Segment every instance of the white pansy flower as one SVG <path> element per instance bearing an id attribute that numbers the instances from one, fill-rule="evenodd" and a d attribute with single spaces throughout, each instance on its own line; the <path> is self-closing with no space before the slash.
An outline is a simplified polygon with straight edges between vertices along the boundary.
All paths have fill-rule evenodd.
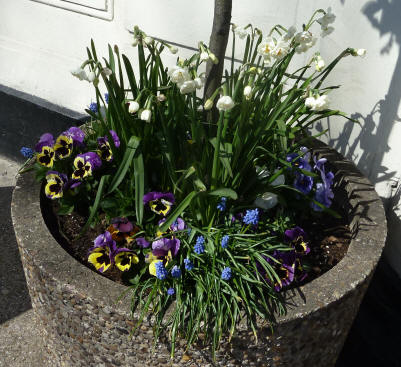
<path id="1" fill-rule="evenodd" d="M 248 85 L 244 88 L 243 94 L 248 101 L 251 98 L 252 94 L 252 87 Z"/>
<path id="2" fill-rule="evenodd" d="M 181 83 L 177 85 L 180 87 L 180 93 L 182 94 L 186 94 L 194 92 L 196 89 L 196 84 L 194 80 L 190 80 L 186 81 L 181 84 Z"/>
<path id="3" fill-rule="evenodd" d="M 82 68 L 80 67 L 76 69 L 71 71 L 71 74 L 76 77 L 80 80 L 88 80 L 88 77 L 86 71 Z"/>
<path id="4" fill-rule="evenodd" d="M 200 60 L 203 61 L 208 61 L 209 59 L 209 53 L 205 51 L 204 51 L 200 53 Z"/>
<path id="5" fill-rule="evenodd" d="M 311 32 L 307 31 L 303 31 L 296 34 L 294 39 L 296 40 L 294 41 L 300 44 L 296 47 L 296 52 L 299 53 L 305 52 L 310 48 L 314 46 L 317 40 L 317 38 L 313 36 Z"/>
<path id="6" fill-rule="evenodd" d="M 169 68 L 168 74 L 172 82 L 176 83 L 180 85 L 187 81 L 191 79 L 190 75 L 187 69 L 186 68 L 182 68 L 178 66 L 175 66 L 170 69 Z"/>
<path id="7" fill-rule="evenodd" d="M 329 99 L 327 95 L 320 95 L 322 96 L 316 95 L 318 96 L 314 96 L 306 98 L 305 102 L 305 106 L 310 108 L 313 111 L 321 111 L 327 109 L 329 105 Z"/>
<path id="8" fill-rule="evenodd" d="M 278 201 L 278 198 L 276 194 L 269 192 L 265 192 L 261 197 L 257 197 L 254 202 L 254 205 L 262 209 L 267 210 L 272 208 L 277 205 Z"/>
<path id="9" fill-rule="evenodd" d="M 147 122 L 150 122 L 151 116 L 151 110 L 147 109 L 145 109 L 141 112 L 140 117 L 140 119 Z"/>
<path id="10" fill-rule="evenodd" d="M 130 101 L 129 103 L 128 112 L 131 114 L 136 113 L 139 109 L 140 107 L 138 102 L 134 101 Z"/>
<path id="11" fill-rule="evenodd" d="M 248 34 L 247 29 L 246 31 L 245 27 L 237 26 L 234 28 L 233 26 L 234 32 L 240 39 L 245 39 Z"/>
<path id="12" fill-rule="evenodd" d="M 234 106 L 234 102 L 230 96 L 221 96 L 218 101 L 217 100 L 216 107 L 221 111 L 226 111 L 231 110 Z"/>

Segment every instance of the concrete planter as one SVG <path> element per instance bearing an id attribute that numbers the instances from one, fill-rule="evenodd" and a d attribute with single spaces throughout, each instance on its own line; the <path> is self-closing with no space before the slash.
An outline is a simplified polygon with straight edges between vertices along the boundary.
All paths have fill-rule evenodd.
<path id="1" fill-rule="evenodd" d="M 47 229 L 41 213 L 40 190 L 41 186 L 34 181 L 33 174 L 29 173 L 19 176 L 12 200 L 12 217 L 33 307 L 44 328 L 50 356 L 56 366 L 142 366 L 213 366 L 207 348 L 192 350 L 186 354 L 179 348 L 173 361 L 170 361 L 167 345 L 161 341 L 152 355 L 152 330 L 149 322 L 145 322 L 137 333 L 130 337 L 131 328 L 134 324 L 130 316 L 129 301 L 126 297 L 116 303 L 117 299 L 126 288 L 103 277 L 79 263 L 63 250 Z M 336 198 L 348 214 L 349 222 L 354 235 L 347 254 L 341 262 L 328 272 L 302 287 L 288 293 L 288 314 L 279 319 L 273 335 L 267 326 L 260 322 L 258 345 L 254 343 L 250 330 L 241 329 L 229 344 L 224 342 L 217 356 L 217 366 L 298 366 L 329 367 L 334 365 L 381 254 L 386 238 L 386 221 L 381 201 L 368 181 L 360 173 L 353 164 L 328 147 L 318 143 L 314 151 L 328 158 L 336 175 Z"/>

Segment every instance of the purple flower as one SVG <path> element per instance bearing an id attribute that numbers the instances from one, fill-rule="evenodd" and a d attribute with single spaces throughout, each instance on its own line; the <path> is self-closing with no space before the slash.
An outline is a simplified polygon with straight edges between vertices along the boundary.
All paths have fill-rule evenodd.
<path id="1" fill-rule="evenodd" d="M 315 196 L 314 199 L 318 202 L 326 207 L 330 207 L 332 203 L 332 199 L 334 198 L 334 194 L 331 188 L 334 179 L 334 175 L 331 171 L 326 174 L 324 165 L 327 161 L 327 159 L 323 158 L 317 160 L 315 156 L 314 159 L 315 164 L 314 168 L 320 172 L 322 183 L 317 183 L 316 186 Z M 316 211 L 322 211 L 323 209 L 315 203 L 312 203 L 312 208 Z"/>
<path id="2" fill-rule="evenodd" d="M 286 242 L 290 243 L 294 248 L 296 254 L 299 255 L 305 255 L 309 253 L 310 249 L 307 243 L 307 236 L 304 230 L 297 226 L 291 229 L 287 229 L 284 234 L 284 238 Z"/>
<path id="3" fill-rule="evenodd" d="M 73 189 L 81 185 L 82 183 L 82 182 L 76 179 L 69 179 L 66 183 L 64 187 L 64 190 L 71 189 Z"/>
<path id="4" fill-rule="evenodd" d="M 119 138 L 117 134 L 114 130 L 109 130 L 109 132 L 113 140 L 115 147 L 118 148 L 120 147 L 120 142 Z"/>
<path id="5" fill-rule="evenodd" d="M 72 175 L 72 179 L 81 179 L 91 175 L 94 170 L 100 168 L 101 164 L 101 159 L 96 153 L 92 152 L 87 152 L 82 154 L 77 155 L 74 161 L 74 165 L 75 169 Z"/>
<path id="6" fill-rule="evenodd" d="M 75 147 L 76 146 L 82 146 L 85 136 L 84 132 L 80 129 L 80 128 L 72 126 L 74 127 L 71 127 L 66 131 L 61 134 L 62 135 L 68 136 L 72 138 Z"/>
<path id="7" fill-rule="evenodd" d="M 56 171 L 48 171 L 46 175 L 46 180 L 47 182 L 45 186 L 45 193 L 48 198 L 53 199 L 61 198 L 63 196 L 63 192 L 65 187 L 65 185 L 68 179 L 66 175 L 62 173 L 60 173 Z"/>
<path id="8" fill-rule="evenodd" d="M 183 231 L 186 227 L 185 221 L 181 218 L 179 217 L 170 225 L 169 230 L 172 232 Z M 160 226 L 166 221 L 166 218 L 162 218 L 158 223 L 159 227 Z"/>
<path id="9" fill-rule="evenodd" d="M 167 294 L 170 296 L 174 295 L 175 293 L 175 292 L 174 288 L 170 288 L 167 290 Z"/>
<path id="10" fill-rule="evenodd" d="M 243 219 L 243 222 L 248 225 L 257 225 L 259 221 L 259 211 L 257 208 L 253 210 L 247 210 L 245 215 Z"/>
<path id="11" fill-rule="evenodd" d="M 198 255 L 204 253 L 205 249 L 204 245 L 205 241 L 204 237 L 202 236 L 198 236 L 196 240 L 196 242 L 194 248 L 194 252 L 198 254 Z"/>
<path id="12" fill-rule="evenodd" d="M 146 248 L 150 246 L 150 243 L 143 237 L 139 237 L 135 239 L 136 243 L 139 247 Z"/>
<path id="13" fill-rule="evenodd" d="M 96 102 L 92 102 L 89 107 L 89 110 L 95 113 L 99 112 L 98 111 L 98 106 Z"/>
<path id="14" fill-rule="evenodd" d="M 296 177 L 294 181 L 294 187 L 301 192 L 306 195 L 312 190 L 313 184 L 313 178 L 304 174 L 297 172 L 296 173 Z"/>
<path id="15" fill-rule="evenodd" d="M 132 231 L 133 229 L 133 224 L 126 218 L 118 217 L 111 219 L 111 222 L 114 228 L 123 233 L 128 233 Z"/>
<path id="16" fill-rule="evenodd" d="M 22 147 L 20 150 L 21 154 L 26 158 L 32 158 L 34 154 L 34 151 L 30 148 L 26 147 Z"/>
<path id="17" fill-rule="evenodd" d="M 53 135 L 49 133 L 46 133 L 41 136 L 39 141 L 35 146 L 35 151 L 39 153 L 42 152 L 42 148 L 46 146 L 46 147 L 50 147 L 52 148 L 54 144 L 54 139 Z"/>
<path id="18" fill-rule="evenodd" d="M 227 281 L 227 280 L 231 279 L 232 275 L 232 271 L 230 267 L 226 267 L 222 270 L 221 277 L 222 279 Z"/>
<path id="19" fill-rule="evenodd" d="M 171 273 L 172 277 L 177 278 L 181 277 L 181 273 L 182 273 L 180 268 L 176 265 L 172 268 Z"/>
<path id="20" fill-rule="evenodd" d="M 160 238 L 152 243 L 152 254 L 155 256 L 167 256 L 171 251 L 172 256 L 176 256 L 180 248 L 180 240 L 176 238 Z"/>
<path id="21" fill-rule="evenodd" d="M 125 271 L 129 270 L 132 264 L 135 264 L 139 262 L 139 259 L 137 255 L 131 250 L 127 248 L 119 248 L 114 250 L 112 254 L 114 263 L 121 271 Z"/>
<path id="22" fill-rule="evenodd" d="M 184 260 L 185 269 L 188 271 L 191 271 L 194 267 L 194 266 L 190 259 L 186 258 Z"/>
<path id="23" fill-rule="evenodd" d="M 115 241 L 113 241 L 110 233 L 107 231 L 97 237 L 94 241 L 95 246 L 89 249 L 88 261 L 93 264 L 98 271 L 103 272 L 107 270 L 114 262 L 114 255 L 117 249 Z"/>
<path id="24" fill-rule="evenodd" d="M 294 278 L 295 270 L 295 261 L 296 259 L 294 251 L 280 252 L 282 251 L 274 251 L 273 258 L 278 261 L 269 260 L 271 261 L 268 261 L 273 267 L 275 271 L 278 276 L 279 280 L 275 278 L 273 279 L 274 283 L 274 290 L 279 291 L 284 287 L 289 285 L 293 282 Z"/>
<path id="25" fill-rule="evenodd" d="M 149 204 L 151 210 L 156 213 L 165 216 L 170 212 L 171 208 L 174 203 L 175 199 L 173 194 L 168 192 L 169 193 L 155 192 L 150 192 L 144 195 L 143 200 L 144 205 Z"/>
<path id="26" fill-rule="evenodd" d="M 303 155 L 301 156 L 297 153 L 291 153 L 286 156 L 286 158 L 287 162 L 291 163 L 292 166 L 297 168 L 302 169 L 309 171 L 311 171 L 311 167 L 309 163 L 310 157 L 310 153 L 308 153 L 308 149 L 304 147 L 301 147 L 300 150 Z"/>
<path id="27" fill-rule="evenodd" d="M 107 93 L 104 94 L 106 104 L 110 103 L 109 102 L 109 94 Z"/>

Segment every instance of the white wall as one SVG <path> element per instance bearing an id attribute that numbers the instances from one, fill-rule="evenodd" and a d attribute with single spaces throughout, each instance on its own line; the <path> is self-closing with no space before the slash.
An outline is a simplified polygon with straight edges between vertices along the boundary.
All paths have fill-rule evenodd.
<path id="1" fill-rule="evenodd" d="M 233 22 L 242 25 L 250 22 L 266 31 L 272 26 L 278 23 L 288 26 L 295 24 L 299 29 L 317 7 L 326 8 L 330 5 L 337 16 L 334 33 L 319 41 L 315 48 L 320 51 L 325 60 L 331 60 L 346 47 L 366 48 L 368 53 L 365 59 L 349 57 L 343 60 L 327 82 L 343 86 L 331 94 L 332 105 L 350 114 L 361 121 L 361 127 L 336 118 L 330 120 L 330 130 L 327 141 L 358 164 L 360 168 L 375 184 L 380 195 L 387 200 L 391 228 L 386 253 L 387 259 L 401 275 L 401 243 L 396 240 L 401 231 L 398 191 L 390 186 L 398 184 L 401 173 L 401 146 L 396 139 L 400 136 L 401 62 L 400 52 L 401 26 L 399 19 L 401 8 L 401 0 L 254 0 L 250 1 L 233 0 Z M 91 101 L 93 90 L 87 82 L 81 82 L 71 76 L 69 71 L 80 64 L 86 56 L 85 48 L 93 37 L 100 53 L 106 54 L 107 43 L 117 43 L 122 51 L 135 59 L 135 51 L 130 46 L 131 37 L 127 30 L 137 24 L 151 35 L 195 48 L 198 40 L 208 41 L 212 24 L 213 0 L 150 0 L 144 1 L 114 0 L 114 19 L 110 21 L 88 16 L 27 0 L 0 0 L 0 84 L 32 94 L 68 108 L 81 112 Z M 166 54 L 168 65 L 174 62 L 175 56 Z M 183 57 L 188 55 L 188 51 L 182 50 Z M 300 56 L 302 62 L 308 56 Z"/>

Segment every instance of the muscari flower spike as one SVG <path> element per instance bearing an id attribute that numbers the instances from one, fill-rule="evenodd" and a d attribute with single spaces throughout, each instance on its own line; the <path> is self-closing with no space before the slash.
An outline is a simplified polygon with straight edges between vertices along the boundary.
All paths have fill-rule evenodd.
<path id="1" fill-rule="evenodd" d="M 74 161 L 74 165 L 75 169 L 72 175 L 72 179 L 82 179 L 86 177 L 91 176 L 93 171 L 101 167 L 101 160 L 97 154 L 93 152 L 87 152 L 82 154 L 77 155 Z"/>
<path id="2" fill-rule="evenodd" d="M 173 278 L 180 278 L 182 273 L 180 268 L 176 265 L 171 269 L 171 274 Z"/>
<path id="3" fill-rule="evenodd" d="M 230 267 L 226 267 L 222 270 L 221 277 L 223 280 L 227 280 L 231 279 L 232 275 L 232 271 Z"/>
<path id="4" fill-rule="evenodd" d="M 174 295 L 175 293 L 175 292 L 174 288 L 170 288 L 167 290 L 167 294 L 170 296 Z"/>
<path id="5" fill-rule="evenodd" d="M 205 241 L 204 237 L 202 236 L 198 236 L 196 240 L 196 242 L 194 246 L 194 252 L 198 254 L 198 255 L 204 253 L 205 249 L 204 245 Z"/>
<path id="6" fill-rule="evenodd" d="M 109 269 L 112 264 L 113 264 L 114 258 L 113 256 L 116 250 L 116 243 L 112 239 L 111 234 L 107 231 L 97 237 L 94 241 L 95 246 L 89 249 L 88 263 L 89 262 L 94 265 L 99 272 L 103 272 Z"/>
<path id="7" fill-rule="evenodd" d="M 222 212 L 226 210 L 226 203 L 227 199 L 226 197 L 222 197 L 220 202 L 217 205 L 217 209 Z"/>
<path id="8" fill-rule="evenodd" d="M 35 150 L 38 154 L 37 155 L 37 162 L 42 165 L 49 168 L 53 167 L 54 160 L 55 156 L 55 153 L 53 149 L 54 142 L 54 138 L 52 134 L 48 133 L 41 135 L 39 142 L 35 145 Z"/>
<path id="9" fill-rule="evenodd" d="M 193 270 L 194 266 L 190 259 L 186 258 L 184 260 L 185 269 L 188 271 L 189 271 Z"/>
<path id="10" fill-rule="evenodd" d="M 305 255 L 309 253 L 310 249 L 306 240 L 307 236 L 304 230 L 300 227 L 297 226 L 291 229 L 287 229 L 284 233 L 284 238 L 286 242 L 291 244 L 291 245 L 294 249 L 296 255 Z"/>
<path id="11" fill-rule="evenodd" d="M 243 222 L 248 225 L 257 225 L 259 221 L 259 211 L 257 208 L 253 210 L 247 210 L 243 219 Z"/>
<path id="12" fill-rule="evenodd" d="M 98 106 L 96 102 L 91 102 L 90 107 L 89 105 L 89 110 L 95 113 L 99 112 L 98 111 Z"/>
<path id="13" fill-rule="evenodd" d="M 144 205 L 148 204 L 151 210 L 156 213 L 160 215 L 166 216 L 170 212 L 171 208 L 175 201 L 174 195 L 171 193 L 154 192 L 150 192 L 144 195 L 143 200 Z"/>
<path id="14" fill-rule="evenodd" d="M 229 237 L 229 235 L 226 235 L 222 237 L 221 242 L 221 247 L 224 249 L 228 247 Z"/>
<path id="15" fill-rule="evenodd" d="M 34 151 L 30 148 L 26 147 L 22 147 L 20 150 L 20 153 L 26 158 L 32 158 L 34 155 Z"/>
<path id="16" fill-rule="evenodd" d="M 166 279 L 168 275 L 167 271 L 164 266 L 162 262 L 160 261 L 155 263 L 156 275 L 157 278 L 161 280 L 165 280 Z"/>

